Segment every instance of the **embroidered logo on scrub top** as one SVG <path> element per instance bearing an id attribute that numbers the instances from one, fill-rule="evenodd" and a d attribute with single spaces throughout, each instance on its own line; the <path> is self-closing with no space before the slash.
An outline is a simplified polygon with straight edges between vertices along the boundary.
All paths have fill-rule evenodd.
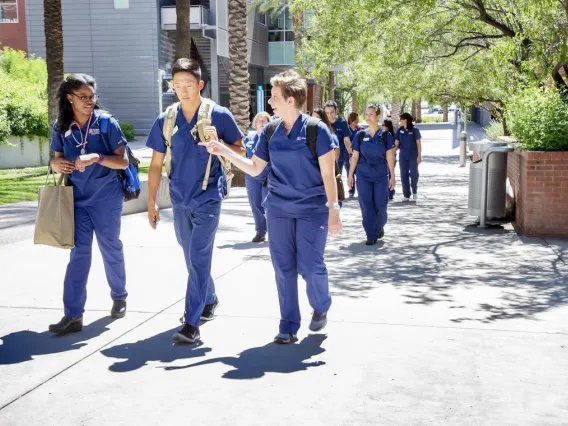
<path id="1" fill-rule="evenodd" d="M 405 131 L 403 130 L 401 130 L 401 134 L 405 134 Z"/>
<path id="2" fill-rule="evenodd" d="M 99 135 L 100 133 L 100 129 L 89 129 L 89 134 L 92 135 Z"/>
<path id="3" fill-rule="evenodd" d="M 306 139 L 306 137 L 304 136 L 300 136 L 296 139 L 299 141 L 305 141 Z"/>
<path id="4" fill-rule="evenodd" d="M 371 139 L 368 137 L 366 137 L 362 140 L 364 141 L 368 141 Z"/>

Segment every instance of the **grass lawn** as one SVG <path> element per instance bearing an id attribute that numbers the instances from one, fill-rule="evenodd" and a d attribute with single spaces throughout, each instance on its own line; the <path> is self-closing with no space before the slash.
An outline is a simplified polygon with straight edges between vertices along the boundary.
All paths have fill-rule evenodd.
<path id="1" fill-rule="evenodd" d="M 47 166 L 30 168 L 0 170 L 0 204 L 6 204 L 27 201 L 33 201 L 37 200 L 38 191 L 39 187 L 45 184 L 47 172 Z M 149 163 L 141 163 L 139 167 L 140 168 L 139 175 L 147 175 L 149 166 Z"/>

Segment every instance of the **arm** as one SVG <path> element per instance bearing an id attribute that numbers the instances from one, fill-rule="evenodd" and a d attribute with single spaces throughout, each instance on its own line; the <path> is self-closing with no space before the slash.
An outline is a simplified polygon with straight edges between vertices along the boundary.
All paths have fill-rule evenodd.
<path id="1" fill-rule="evenodd" d="M 350 156 L 353 152 L 352 149 L 351 140 L 348 135 L 345 137 L 344 138 L 344 143 L 347 150 Z"/>
<path id="2" fill-rule="evenodd" d="M 353 189 L 354 183 L 354 175 L 358 162 L 360 154 L 360 152 L 356 150 L 353 150 L 353 152 L 352 156 L 350 160 L 350 169 L 348 179 L 348 186 Z"/>
<path id="3" fill-rule="evenodd" d="M 395 141 L 395 151 L 398 151 L 400 148 L 400 142 L 397 138 Z"/>
<path id="4" fill-rule="evenodd" d="M 72 173 L 75 168 L 75 164 L 72 162 L 64 159 L 64 153 L 60 152 L 54 151 L 54 158 L 51 159 L 49 164 L 52 170 L 58 173 Z"/>
<path id="5" fill-rule="evenodd" d="M 394 189 L 396 183 L 395 176 L 395 156 L 396 148 L 395 150 L 394 148 L 387 151 L 387 161 L 390 173 L 389 188 L 390 190 Z"/>
<path id="6" fill-rule="evenodd" d="M 259 175 L 265 168 L 268 163 L 255 155 L 250 159 L 248 159 L 230 149 L 228 145 L 223 144 L 216 140 L 211 140 L 207 143 L 201 142 L 198 145 L 206 147 L 209 153 L 215 155 L 222 156 L 228 160 L 244 172 L 254 177 Z"/>
<path id="7" fill-rule="evenodd" d="M 160 219 L 159 214 L 159 210 L 155 202 L 157 193 L 162 179 L 162 167 L 164 160 L 166 154 L 154 150 L 152 156 L 148 174 L 148 217 L 151 227 L 155 229 Z"/>
<path id="8" fill-rule="evenodd" d="M 113 153 L 112 155 L 103 156 L 103 161 L 100 163 L 101 165 L 111 169 L 120 169 L 124 170 L 128 167 L 129 163 L 128 157 L 124 146 L 119 146 Z M 75 164 L 76 169 L 80 171 L 84 171 L 86 167 L 99 162 L 99 155 L 100 154 L 96 153 L 81 155 L 76 159 Z"/>
<path id="9" fill-rule="evenodd" d="M 246 156 L 246 150 L 244 146 L 243 145 L 243 139 L 241 138 L 233 144 L 226 144 L 227 147 L 233 152 L 243 157 Z"/>
<path id="10" fill-rule="evenodd" d="M 337 181 L 335 174 L 335 153 L 334 155 L 335 148 L 325 154 L 318 157 L 318 161 L 323 181 L 328 202 L 328 207 L 338 203 Z M 329 218 L 328 227 L 330 235 L 338 235 L 342 229 L 340 218 L 340 209 L 329 208 Z"/>
<path id="11" fill-rule="evenodd" d="M 417 139 L 416 141 L 417 145 L 418 156 L 417 157 L 417 164 L 420 164 L 422 160 L 422 152 L 421 139 Z"/>

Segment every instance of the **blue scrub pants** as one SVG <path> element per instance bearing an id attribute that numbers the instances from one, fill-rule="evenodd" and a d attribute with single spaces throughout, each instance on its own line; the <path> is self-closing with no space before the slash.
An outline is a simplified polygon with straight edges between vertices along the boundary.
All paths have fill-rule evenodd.
<path id="1" fill-rule="evenodd" d="M 268 193 L 268 188 L 258 181 L 247 175 L 245 177 L 245 182 L 249 203 L 251 207 L 255 223 L 256 234 L 265 237 L 267 230 L 265 210 L 262 204 Z"/>
<path id="2" fill-rule="evenodd" d="M 110 287 L 112 300 L 123 300 L 127 299 L 125 266 L 123 249 L 123 245 L 120 239 L 121 218 L 123 203 L 122 196 L 115 200 L 106 200 L 95 206 L 79 207 L 74 208 L 75 234 L 75 247 L 71 251 L 64 282 L 64 293 L 63 298 L 65 315 L 76 318 L 82 317 L 87 297 L 87 292 L 86 288 L 91 265 L 92 255 L 93 234 L 96 234 L 98 246 L 101 252 L 108 283 Z"/>
<path id="3" fill-rule="evenodd" d="M 350 168 L 350 158 L 348 153 L 342 157 L 340 157 L 338 161 L 339 169 L 339 174 L 343 174 L 343 170 L 345 169 L 347 177 L 349 176 Z M 349 194 L 354 196 L 355 192 L 355 187 L 354 185 L 353 189 L 349 188 Z"/>
<path id="4" fill-rule="evenodd" d="M 279 329 L 280 333 L 290 333 L 296 335 L 300 327 L 301 318 L 298 300 L 298 273 L 302 276 L 307 284 L 307 294 L 309 302 L 313 309 L 318 312 L 327 312 L 331 305 L 331 296 L 329 290 L 328 274 L 324 260 L 324 254 L 327 238 L 329 213 L 315 214 L 308 218 L 285 218 L 274 215 L 267 208 L 267 215 L 268 231 L 270 235 L 269 246 L 277 284 L 281 316 Z"/>
<path id="5" fill-rule="evenodd" d="M 221 202 L 214 202 L 201 205 L 194 209 L 173 208 L 175 234 L 177 240 L 183 249 L 187 268 L 189 273 L 186 292 L 185 323 L 197 328 L 200 324 L 200 318 L 206 304 L 215 303 L 215 288 L 211 273 L 212 259 L 215 235 L 219 224 Z"/>
<path id="6" fill-rule="evenodd" d="M 417 161 L 417 157 L 410 159 L 405 158 L 401 157 L 399 160 L 400 177 L 403 190 L 403 194 L 405 198 L 410 198 L 412 188 L 412 194 L 417 194 L 417 188 L 419 176 L 418 166 Z"/>
<path id="7" fill-rule="evenodd" d="M 363 218 L 362 223 L 368 240 L 378 240 L 380 229 L 383 229 L 387 222 L 387 209 L 389 192 L 388 183 L 388 177 L 386 176 L 378 181 L 369 181 L 363 178 L 359 177 L 357 181 L 357 185 L 359 193 L 359 201 Z"/>

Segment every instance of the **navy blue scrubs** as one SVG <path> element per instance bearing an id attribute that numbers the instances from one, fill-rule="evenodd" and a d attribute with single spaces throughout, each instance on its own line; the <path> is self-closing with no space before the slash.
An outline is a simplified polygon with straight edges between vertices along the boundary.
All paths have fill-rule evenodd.
<path id="1" fill-rule="evenodd" d="M 338 117 L 333 125 L 332 125 L 334 133 L 337 137 L 339 144 L 340 153 L 338 161 L 340 173 L 343 173 L 343 169 L 345 169 L 348 177 L 349 173 L 349 159 L 350 161 L 349 154 L 345 145 L 344 138 L 350 136 L 351 131 L 346 120 L 340 117 Z"/>
<path id="2" fill-rule="evenodd" d="M 262 173 L 255 177 L 249 175 L 245 175 L 245 182 L 249 203 L 251 207 L 255 223 L 256 234 L 263 237 L 267 234 L 267 228 L 265 210 L 263 204 L 268 192 L 267 179 L 268 174 L 270 171 L 270 164 L 268 164 Z M 257 145 L 259 138 L 259 134 L 255 132 L 254 135 L 250 135 L 246 137 L 243 143 L 246 149 L 246 157 L 250 159 L 255 154 Z"/>
<path id="3" fill-rule="evenodd" d="M 300 327 L 301 318 L 298 300 L 298 274 L 306 280 L 308 299 L 313 309 L 318 312 L 327 312 L 331 304 L 331 296 L 329 291 L 328 274 L 324 260 L 324 254 L 328 231 L 329 210 L 326 206 L 327 199 L 323 181 L 317 160 L 313 156 L 306 142 L 306 126 L 309 116 L 302 114 L 297 120 L 288 135 L 282 125 L 277 126 L 268 147 L 265 136 L 266 129 L 261 133 L 256 152 L 256 157 L 271 163 L 272 168 L 268 176 L 268 193 L 265 203 L 270 240 L 269 245 L 277 283 L 281 314 L 280 332 L 296 335 Z M 327 126 L 321 121 L 318 127 L 316 149 L 317 156 L 323 156 L 337 147 Z"/>
<path id="4" fill-rule="evenodd" d="M 213 155 L 207 190 L 201 190 L 209 157 L 206 148 L 197 144 L 191 133 L 196 123 L 197 113 L 188 123 L 179 106 L 172 141 L 170 188 L 170 195 L 173 208 L 174 226 L 178 243 L 182 246 L 189 275 L 187 284 L 185 318 L 185 323 L 198 328 L 205 304 L 213 304 L 216 298 L 214 282 L 211 276 L 211 268 L 214 239 L 218 226 L 222 200 L 226 193 L 226 176 L 218 158 Z M 228 144 L 233 144 L 242 138 L 242 134 L 228 109 L 215 105 L 211 118 L 212 125 L 216 128 L 219 139 Z M 164 112 L 156 120 L 148 136 L 146 146 L 158 152 L 166 154 L 166 142 L 163 136 Z"/>
<path id="5" fill-rule="evenodd" d="M 410 198 L 412 188 L 412 194 L 417 194 L 417 188 L 419 176 L 418 165 L 417 161 L 418 155 L 417 140 L 421 139 L 421 135 L 419 129 L 415 127 L 412 129 L 405 129 L 404 127 L 400 127 L 396 133 L 395 140 L 399 140 L 399 147 L 400 151 L 399 164 L 401 182 L 403 190 L 403 194 L 405 198 Z"/>
<path id="6" fill-rule="evenodd" d="M 372 137 L 365 129 L 354 136 L 353 150 L 359 152 L 359 159 L 356 167 L 357 185 L 359 193 L 359 201 L 362 212 L 364 229 L 368 240 L 378 240 L 380 232 L 387 223 L 387 209 L 389 193 L 389 169 L 386 157 L 387 151 L 395 147 L 392 135 L 387 132 L 387 144 L 383 143 L 382 130 L 378 130 Z"/>
<path id="7" fill-rule="evenodd" d="M 74 198 L 75 248 L 71 249 L 70 260 L 65 275 L 63 296 L 65 315 L 75 318 L 82 317 L 87 296 L 86 286 L 91 265 L 93 234 L 96 234 L 98 245 L 103 259 L 107 280 L 111 290 L 111 299 L 124 301 L 127 297 L 125 267 L 123 245 L 120 239 L 121 219 L 123 204 L 123 194 L 117 171 L 96 163 L 85 168 L 84 172 L 74 171 L 69 175 L 69 181 L 73 188 Z M 98 153 L 111 156 L 126 140 L 116 120 L 110 116 L 108 129 L 107 140 L 110 145 L 110 152 L 101 137 L 101 112 L 94 109 L 90 125 L 88 120 L 81 129 L 75 121 L 68 130 L 59 135 L 54 125 L 50 146 L 56 152 L 63 152 L 65 160 L 74 161 L 80 155 L 84 136 L 88 134 L 85 146 L 86 153 Z"/>
<path id="8" fill-rule="evenodd" d="M 363 128 L 360 128 L 358 124 L 357 127 L 354 131 L 349 125 L 348 127 L 351 144 L 353 144 L 354 136 Z M 347 158 L 348 156 L 346 164 L 345 162 L 345 167 L 347 175 L 348 177 L 349 175 L 350 165 L 350 161 L 351 159 L 348 153 Z M 354 196 L 356 191 L 356 185 L 354 185 L 353 188 L 349 188 L 349 194 L 350 196 Z M 340 173 L 342 172 L 342 168 L 340 165 Z M 354 179 L 356 179 L 356 177 L 354 174 Z"/>

